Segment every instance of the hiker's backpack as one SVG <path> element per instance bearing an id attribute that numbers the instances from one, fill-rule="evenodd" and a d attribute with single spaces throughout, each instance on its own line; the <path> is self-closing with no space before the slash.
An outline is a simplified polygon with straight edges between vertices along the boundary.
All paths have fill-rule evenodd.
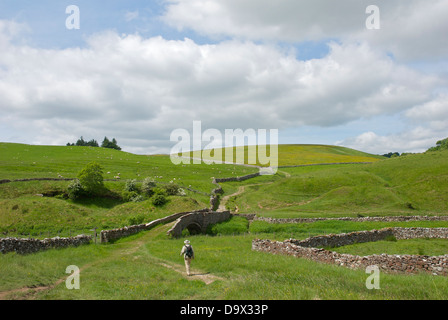
<path id="1" fill-rule="evenodd" d="M 187 247 L 186 245 L 186 251 L 185 253 L 186 257 L 191 258 L 192 258 L 193 254 L 193 250 L 191 246 L 192 245 L 188 245 Z"/>

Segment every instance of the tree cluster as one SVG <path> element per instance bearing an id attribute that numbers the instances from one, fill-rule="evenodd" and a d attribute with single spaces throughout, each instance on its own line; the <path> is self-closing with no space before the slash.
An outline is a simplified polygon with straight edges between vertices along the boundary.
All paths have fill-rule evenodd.
<path id="1" fill-rule="evenodd" d="M 67 143 L 67 146 L 82 146 L 99 147 L 99 146 L 98 142 L 94 139 L 93 139 L 89 141 L 85 141 L 82 136 L 80 139 L 78 139 L 76 143 Z M 105 137 L 101 145 L 101 147 L 106 148 L 121 150 L 121 147 L 119 147 L 116 139 L 114 137 L 111 142 L 107 137 Z"/>
<path id="2" fill-rule="evenodd" d="M 67 143 L 67 146 L 84 146 L 99 147 L 98 142 L 94 139 L 93 139 L 89 141 L 85 141 L 81 135 L 81 138 L 76 141 L 78 142 L 74 143 Z"/>
<path id="3" fill-rule="evenodd" d="M 396 152 L 390 152 L 386 154 L 381 155 L 388 158 L 399 157 L 400 155 L 400 153 Z"/>

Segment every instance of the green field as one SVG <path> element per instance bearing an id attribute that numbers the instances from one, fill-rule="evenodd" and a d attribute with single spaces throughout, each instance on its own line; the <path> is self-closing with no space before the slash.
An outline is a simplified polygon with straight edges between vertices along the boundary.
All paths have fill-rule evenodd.
<path id="1" fill-rule="evenodd" d="M 448 152 L 443 152 L 412 155 L 366 164 L 315 166 L 291 168 L 281 168 L 279 174 L 286 174 L 288 178 L 270 177 L 259 177 L 269 183 L 256 183 L 256 179 L 245 182 L 247 191 L 233 198 L 229 203 L 230 209 L 238 208 L 240 213 L 256 213 L 263 216 L 282 217 L 286 218 L 301 217 L 326 216 L 330 217 L 363 215 L 368 216 L 397 215 L 448 214 L 448 195 Z M 239 185 L 233 183 L 223 183 L 224 188 L 235 190 Z"/>
<path id="2" fill-rule="evenodd" d="M 344 267 L 324 264 L 288 256 L 280 256 L 251 250 L 251 243 L 254 238 L 280 240 L 291 238 L 302 239 L 318 235 L 395 227 L 448 227 L 447 221 L 385 222 L 322 221 L 311 223 L 272 224 L 259 221 L 249 222 L 243 217 L 234 217 L 229 221 L 209 227 L 207 235 L 188 236 L 196 250 L 196 258 L 193 262 L 193 277 L 187 277 L 179 253 L 184 239 L 171 239 L 165 235 L 172 223 L 107 244 L 91 244 L 80 247 L 45 251 L 29 255 L 5 254 L 0 256 L 0 299 L 174 299 L 178 300 L 225 299 L 247 300 L 276 299 L 294 300 L 299 299 L 383 299 L 387 300 L 430 299 L 448 300 L 448 278 L 429 274 L 381 274 L 381 290 L 368 290 L 365 285 L 367 276 L 364 270 L 351 270 Z M 145 156 L 101 148 L 36 146 L 0 143 L 0 179 L 46 178 L 74 178 L 87 163 L 95 160 L 103 166 L 106 192 L 96 197 L 71 201 L 61 196 L 69 181 L 31 181 L 0 184 L 0 232 L 5 236 L 43 237 L 83 233 L 92 234 L 91 228 L 107 229 L 125 226 L 137 221 L 146 222 L 178 212 L 209 207 L 209 192 L 217 186 L 211 183 L 213 177 L 240 176 L 257 172 L 256 168 L 234 165 L 173 165 L 168 156 Z M 378 216 L 397 215 L 443 215 L 448 213 L 448 152 L 437 152 L 387 159 L 339 147 L 323 146 L 288 146 L 279 146 L 281 165 L 295 165 L 352 162 L 373 162 L 368 164 L 340 164 L 279 168 L 276 175 L 258 177 L 241 182 L 222 183 L 226 206 L 238 213 L 254 213 L 260 216 L 281 218 L 302 217 Z M 118 196 L 128 179 L 142 180 L 147 177 L 154 177 L 160 186 L 174 182 L 185 188 L 192 188 L 183 196 L 170 196 L 167 204 L 158 208 L 148 200 L 140 202 L 126 202 Z M 353 254 L 376 253 L 443 254 L 447 248 L 445 240 L 417 239 L 403 242 L 388 241 L 337 248 Z M 81 268 L 81 290 L 67 290 L 64 280 L 68 277 L 64 270 L 71 264 Z M 113 179 L 120 173 L 121 179 Z"/>
<path id="3" fill-rule="evenodd" d="M 14 272 L 3 272 L 0 281 L 0 292 L 7 292 L 10 299 L 151 299 L 200 300 L 204 299 L 237 300 L 259 300 L 280 299 L 284 300 L 357 299 L 437 299 L 446 300 L 448 296 L 448 278 L 425 274 L 413 275 L 381 274 L 381 290 L 367 290 L 365 284 L 367 276 L 364 270 L 351 270 L 343 267 L 323 264 L 287 256 L 280 256 L 252 251 L 251 246 L 252 239 L 259 236 L 272 236 L 272 234 L 205 236 L 194 236 L 189 238 L 195 246 L 197 257 L 192 263 L 194 277 L 186 277 L 183 273 L 183 262 L 179 254 L 184 239 L 172 240 L 166 238 L 165 233 L 169 226 L 162 226 L 155 229 L 118 241 L 112 245 L 90 245 L 81 247 L 47 251 L 25 256 L 7 254 L 0 259 L 0 269 L 5 270 L 14 269 Z M 81 269 L 80 290 L 68 290 L 63 282 L 58 284 L 58 280 L 66 278 L 65 269 L 67 265 L 76 265 Z M 42 290 L 13 290 L 27 287 L 32 288 L 47 287 Z"/>
<path id="4" fill-rule="evenodd" d="M 55 178 L 76 178 L 78 172 L 91 161 L 97 161 L 103 168 L 103 175 L 106 180 L 105 185 L 108 191 L 103 197 L 75 201 L 58 198 L 67 188 L 69 181 L 31 181 L 0 184 L 0 232 L 3 236 L 26 235 L 34 237 L 67 236 L 71 233 L 89 233 L 91 228 L 106 229 L 128 226 L 130 219 L 137 218 L 146 222 L 178 212 L 201 209 L 209 206 L 209 195 L 212 189 L 216 187 L 212 182 L 212 177 L 240 176 L 259 171 L 255 168 L 227 165 L 173 165 L 169 156 L 149 156 L 137 155 L 105 148 L 79 147 L 37 146 L 18 144 L 0 143 L 0 179 Z M 119 196 L 127 180 L 134 179 L 141 181 L 147 177 L 152 177 L 161 187 L 172 182 L 185 188 L 187 196 L 183 197 L 172 196 L 167 204 L 162 207 L 155 207 L 148 201 L 137 203 L 122 202 Z M 51 195 L 42 197 L 36 196 L 40 194 Z M 120 179 L 114 179 L 119 175 Z"/>
<path id="5" fill-rule="evenodd" d="M 370 154 L 344 147 L 324 145 L 278 145 L 278 166 L 290 166 L 329 163 L 371 162 L 379 161 L 386 158 L 382 156 Z M 217 148 L 207 152 L 195 151 L 182 155 L 195 158 L 212 159 L 218 158 L 222 161 L 226 161 L 226 155 L 232 155 L 232 163 L 240 163 L 263 166 L 259 161 L 258 152 L 267 157 L 271 156 L 270 151 L 270 146 L 266 147 L 267 151 L 259 151 L 257 146 L 250 147 L 244 146 L 245 147 L 222 148 Z M 255 161 L 250 163 L 248 154 L 253 152 Z M 238 161 L 237 154 L 241 154 L 242 161 Z"/>

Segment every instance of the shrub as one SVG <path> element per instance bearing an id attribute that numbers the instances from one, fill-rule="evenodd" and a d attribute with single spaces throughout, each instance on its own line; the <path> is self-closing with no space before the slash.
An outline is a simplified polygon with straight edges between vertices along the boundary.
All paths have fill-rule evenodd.
<path id="1" fill-rule="evenodd" d="M 141 195 L 138 194 L 130 199 L 132 200 L 130 201 L 135 202 L 141 202 L 145 200 L 145 198 Z"/>
<path id="2" fill-rule="evenodd" d="M 124 191 L 133 192 L 138 192 L 138 188 L 136 183 L 137 183 L 135 179 L 131 180 L 127 180 L 124 189 L 126 190 Z"/>
<path id="3" fill-rule="evenodd" d="M 176 195 L 182 196 L 186 196 L 186 193 L 184 189 L 180 188 L 179 187 L 178 194 Z"/>
<path id="4" fill-rule="evenodd" d="M 173 195 L 178 195 L 180 188 L 177 184 L 173 184 L 171 183 L 167 185 L 166 184 L 163 188 L 167 191 L 165 192 L 169 195 L 175 196 Z"/>
<path id="5" fill-rule="evenodd" d="M 126 202 L 134 201 L 135 198 L 139 196 L 139 194 L 135 191 L 129 191 L 123 190 L 121 194 L 122 200 Z"/>
<path id="6" fill-rule="evenodd" d="M 162 195 L 166 197 L 168 195 L 165 189 L 163 188 L 158 187 L 151 189 L 153 190 L 153 194 L 156 195 Z"/>
<path id="7" fill-rule="evenodd" d="M 152 198 L 152 204 L 155 206 L 161 206 L 168 202 L 168 200 L 165 195 L 161 194 L 155 194 Z"/>
<path id="8" fill-rule="evenodd" d="M 85 191 L 81 183 L 78 179 L 76 179 L 71 182 L 70 183 L 67 188 L 67 191 L 69 199 L 74 200 L 78 199 L 80 197 L 85 194 Z"/>
<path id="9" fill-rule="evenodd" d="M 103 175 L 102 167 L 96 162 L 91 162 L 79 172 L 78 177 L 80 183 L 83 189 L 85 190 L 87 194 L 92 195 L 97 193 L 104 188 L 103 178 L 102 173 Z"/>
<path id="10" fill-rule="evenodd" d="M 156 182 L 150 177 L 146 177 L 148 178 L 145 178 L 142 184 L 141 190 L 142 192 L 143 193 L 149 196 L 152 196 L 154 193 L 153 189 L 156 188 Z"/>
<path id="11" fill-rule="evenodd" d="M 142 224 L 145 218 L 146 217 L 142 214 L 140 215 L 139 215 L 131 217 L 128 219 L 129 225 L 137 225 Z"/>

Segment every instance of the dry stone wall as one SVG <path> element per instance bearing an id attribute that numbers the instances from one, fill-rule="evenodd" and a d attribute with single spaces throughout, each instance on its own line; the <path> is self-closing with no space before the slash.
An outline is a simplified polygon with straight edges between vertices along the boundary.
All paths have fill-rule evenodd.
<path id="1" fill-rule="evenodd" d="M 215 178 L 213 182 L 214 183 L 226 182 L 239 181 L 237 182 L 243 181 L 259 176 L 260 174 L 258 171 L 257 173 L 249 174 L 244 176 L 238 177 L 220 178 Z"/>
<path id="2" fill-rule="evenodd" d="M 17 179 L 13 180 L 5 179 L 0 180 L 0 184 L 2 184 L 14 182 L 18 182 L 35 181 L 70 181 L 75 179 L 69 178 L 24 178 L 22 179 Z"/>
<path id="3" fill-rule="evenodd" d="M 4 254 L 11 252 L 15 252 L 19 254 L 26 254 L 33 253 L 44 250 L 55 248 L 63 248 L 71 246 L 77 246 L 90 243 L 93 237 L 85 235 L 78 235 L 78 236 L 66 238 L 55 237 L 42 240 L 34 239 L 6 238 L 0 239 L 0 252 Z"/>
<path id="4" fill-rule="evenodd" d="M 329 218 L 278 218 L 258 217 L 253 215 L 252 221 L 264 221 L 270 223 L 310 223 L 320 221 L 325 221 L 329 220 L 338 221 L 368 222 L 396 222 L 419 221 L 448 221 L 448 216 L 399 216 L 359 217 L 351 217 Z"/>
<path id="5" fill-rule="evenodd" d="M 448 254 L 439 256 L 407 255 L 393 255 L 383 254 L 364 256 L 360 256 L 348 254 L 343 254 L 324 249 L 322 247 L 337 247 L 352 244 L 356 242 L 369 242 L 383 240 L 388 236 L 393 236 L 399 239 L 428 238 L 448 238 L 448 228 L 386 228 L 378 230 L 354 232 L 345 234 L 329 235 L 313 237 L 303 240 L 299 240 L 289 239 L 282 242 L 257 239 L 253 240 L 252 245 L 253 250 L 294 256 L 325 263 L 335 264 L 353 269 L 366 268 L 367 266 L 376 265 L 382 270 L 388 272 L 401 272 L 410 273 L 427 272 L 438 275 L 448 275 Z"/>

